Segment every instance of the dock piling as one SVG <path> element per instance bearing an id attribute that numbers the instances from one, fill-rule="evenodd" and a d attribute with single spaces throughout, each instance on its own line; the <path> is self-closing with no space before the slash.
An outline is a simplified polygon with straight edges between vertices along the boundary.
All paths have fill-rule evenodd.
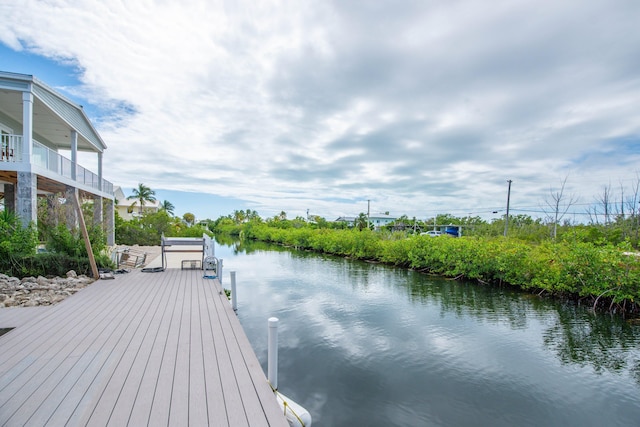
<path id="1" fill-rule="evenodd" d="M 237 304 L 236 283 L 236 274 L 235 270 L 230 272 L 231 290 L 231 297 L 232 307 L 234 311 L 237 311 Z"/>
<path id="2" fill-rule="evenodd" d="M 268 380 L 274 390 L 277 390 L 278 386 L 278 325 L 279 319 L 275 317 L 268 318 Z"/>

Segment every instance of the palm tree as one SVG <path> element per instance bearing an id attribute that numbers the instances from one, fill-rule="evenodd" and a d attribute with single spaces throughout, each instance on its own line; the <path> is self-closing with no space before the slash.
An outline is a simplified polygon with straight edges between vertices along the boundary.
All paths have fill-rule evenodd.
<path id="1" fill-rule="evenodd" d="M 143 207 L 146 202 L 156 202 L 155 196 L 155 191 L 151 190 L 151 188 L 146 186 L 142 183 L 139 183 L 138 188 L 133 190 L 133 197 L 137 199 L 140 203 L 139 208 L 139 212 L 141 216 L 143 212 Z"/>
<path id="2" fill-rule="evenodd" d="M 245 210 L 235 210 L 233 214 L 233 218 L 236 223 L 236 224 L 240 224 L 246 221 L 246 215 L 244 211 Z"/>
<path id="3" fill-rule="evenodd" d="M 255 210 L 247 209 L 246 212 L 246 216 L 248 220 L 256 220 L 260 218 L 260 217 L 257 211 Z"/>
<path id="4" fill-rule="evenodd" d="M 369 228 L 369 221 L 368 216 L 364 213 L 360 213 L 358 217 L 355 220 L 354 226 L 359 230 L 361 231 L 364 229 Z"/>
<path id="5" fill-rule="evenodd" d="M 161 209 L 167 212 L 168 214 L 173 215 L 174 213 L 174 209 L 175 209 L 174 205 L 170 202 L 166 200 L 165 200 L 161 203 L 160 208 Z"/>

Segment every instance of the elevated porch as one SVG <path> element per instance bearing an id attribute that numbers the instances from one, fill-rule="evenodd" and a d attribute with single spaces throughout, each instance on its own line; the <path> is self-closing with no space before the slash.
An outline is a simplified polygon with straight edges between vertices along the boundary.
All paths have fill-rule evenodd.
<path id="1" fill-rule="evenodd" d="M 109 244 L 114 244 L 114 203 L 113 185 L 104 179 L 102 173 L 102 158 L 106 145 L 89 120 L 81 106 L 74 103 L 32 76 L 0 71 L 0 193 L 4 197 L 4 208 L 18 214 L 24 224 L 37 223 L 38 197 L 64 193 L 68 195 L 77 191 L 83 200 L 94 199 L 94 222 L 103 222 Z M 79 152 L 97 155 L 97 173 L 78 165 Z M 72 154 L 70 159 L 61 155 L 59 151 L 68 151 Z M 103 214 L 103 204 L 107 210 Z"/>
<path id="2" fill-rule="evenodd" d="M 63 191 L 65 186 L 71 185 L 86 193 L 94 194 L 103 197 L 113 198 L 113 184 L 73 161 L 40 143 L 34 139 L 32 144 L 31 159 L 25 163 L 23 153 L 23 135 L 3 134 L 0 159 L 0 180 L 15 184 L 15 177 L 19 171 L 32 171 L 43 177 L 43 182 L 49 182 L 42 188 L 43 192 L 53 193 Z"/>

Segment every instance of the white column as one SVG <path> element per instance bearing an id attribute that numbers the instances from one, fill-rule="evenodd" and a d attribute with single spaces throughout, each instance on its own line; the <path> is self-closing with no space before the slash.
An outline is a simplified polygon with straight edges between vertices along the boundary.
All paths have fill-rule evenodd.
<path id="1" fill-rule="evenodd" d="M 103 189 L 103 153 L 99 151 L 98 156 L 98 188 L 101 192 Z"/>
<path id="2" fill-rule="evenodd" d="M 71 146 L 71 160 L 72 164 L 71 168 L 71 176 L 72 180 L 76 181 L 77 177 L 77 132 L 71 128 L 70 132 Z"/>
<path id="3" fill-rule="evenodd" d="M 33 143 L 32 145 L 33 122 L 33 94 L 30 92 L 23 92 L 23 136 L 22 159 L 22 163 L 30 163 L 31 161 Z"/>

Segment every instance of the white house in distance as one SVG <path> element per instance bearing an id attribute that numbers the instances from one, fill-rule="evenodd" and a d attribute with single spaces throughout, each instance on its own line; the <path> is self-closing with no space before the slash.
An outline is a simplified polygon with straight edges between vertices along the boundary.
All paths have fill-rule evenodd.
<path id="1" fill-rule="evenodd" d="M 369 223 L 373 225 L 376 230 L 387 225 L 397 220 L 398 218 L 387 215 L 377 216 L 379 215 L 373 215 L 369 217 Z M 358 217 L 340 217 L 335 220 L 335 222 L 346 222 L 349 227 L 353 227 L 357 218 Z"/>
<path id="2" fill-rule="evenodd" d="M 16 213 L 25 225 L 31 222 L 37 223 L 37 198 L 78 192 L 81 201 L 94 201 L 94 223 L 103 223 L 109 245 L 114 245 L 114 204 L 113 185 L 104 179 L 102 173 L 102 156 L 107 147 L 87 117 L 82 108 L 47 86 L 31 75 L 20 74 L 0 71 L 0 132 L 1 136 L 0 165 L 0 192 L 4 199 L 5 209 Z M 94 173 L 77 164 L 77 152 L 94 153 L 97 157 L 98 170 Z M 70 150 L 70 159 L 59 154 L 59 150 Z"/>
<path id="3" fill-rule="evenodd" d="M 121 187 L 117 186 L 113 188 L 116 202 L 116 208 L 119 216 L 123 219 L 128 221 L 140 216 L 140 205 L 138 200 L 132 197 L 126 198 Z M 153 202 L 146 201 L 142 208 L 142 213 L 154 213 L 159 211 L 160 207 L 160 202 L 156 200 Z"/>

